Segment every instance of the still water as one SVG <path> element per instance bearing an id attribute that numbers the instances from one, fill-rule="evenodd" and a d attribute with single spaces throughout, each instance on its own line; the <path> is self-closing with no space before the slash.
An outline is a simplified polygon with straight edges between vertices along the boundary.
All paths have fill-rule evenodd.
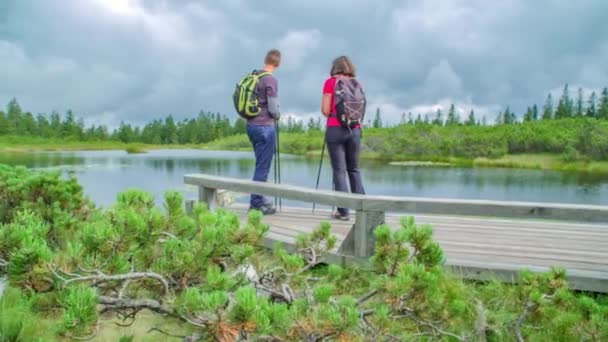
<path id="1" fill-rule="evenodd" d="M 55 169 L 74 173 L 84 188 L 85 193 L 100 206 L 107 207 L 113 203 L 118 193 L 128 188 L 138 188 L 153 193 L 159 203 L 165 191 L 171 189 L 182 191 L 187 198 L 196 198 L 196 189 L 183 185 L 183 175 L 190 173 L 203 173 L 242 178 L 250 178 L 254 168 L 253 154 L 248 152 L 204 151 L 200 150 L 158 150 L 143 154 L 128 154 L 123 151 L 100 151 L 18 154 L 0 153 L 0 163 L 24 166 L 37 169 Z M 365 161 L 362 166 L 363 181 L 367 194 L 474 199 L 507 200 L 588 204 L 608 204 L 608 176 L 601 177 L 580 173 L 549 171 L 488 168 L 469 168 L 414 166 L 396 166 Z M 281 155 L 281 177 L 283 183 L 314 187 L 320 161 L 299 156 Z M 326 160 L 322 169 L 320 187 L 328 190 L 331 186 L 331 172 L 329 164 Z M 236 201 L 247 202 L 246 195 Z M 272 170 L 268 180 L 273 181 Z M 295 203 L 283 200 L 283 203 Z"/>

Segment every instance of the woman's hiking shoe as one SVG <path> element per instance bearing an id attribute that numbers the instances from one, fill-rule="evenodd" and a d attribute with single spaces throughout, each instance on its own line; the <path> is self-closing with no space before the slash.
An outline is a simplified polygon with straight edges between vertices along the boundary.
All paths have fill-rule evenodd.
<path id="1" fill-rule="evenodd" d="M 346 221 L 350 220 L 350 217 L 347 215 L 341 215 L 339 212 L 335 211 L 337 212 L 333 212 L 331 215 L 332 218 L 337 220 Z"/>
<path id="2" fill-rule="evenodd" d="M 257 210 L 261 212 L 262 212 L 263 215 L 272 215 L 276 213 L 276 208 L 270 204 L 266 205 L 264 205 L 259 208 L 250 207 L 249 210 L 249 211 L 253 210 Z"/>

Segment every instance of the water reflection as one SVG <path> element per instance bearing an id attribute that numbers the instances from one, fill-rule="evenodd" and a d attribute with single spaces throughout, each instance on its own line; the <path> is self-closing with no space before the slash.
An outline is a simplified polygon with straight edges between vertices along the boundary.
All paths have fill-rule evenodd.
<path id="1" fill-rule="evenodd" d="M 530 201 L 594 204 L 608 204 L 608 177 L 586 173 L 486 168 L 473 169 L 450 167 L 395 166 L 372 162 L 363 162 L 362 170 L 366 193 L 385 195 Z M 194 189 L 183 185 L 183 175 L 190 173 L 204 173 L 250 179 L 255 165 L 252 153 L 190 150 L 161 150 L 143 154 L 128 155 L 123 151 L 45 153 L 0 153 L 0 163 L 37 168 L 58 168 L 75 173 L 90 197 L 99 204 L 106 206 L 114 202 L 117 193 L 128 188 L 140 188 L 152 193 L 160 200 L 165 190 L 174 189 L 182 191 L 189 197 L 194 197 Z M 281 175 L 283 183 L 314 187 L 318 168 L 318 160 L 285 155 L 281 159 Z M 325 161 L 321 175 L 320 188 L 331 189 L 331 173 L 329 162 Z M 271 167 L 270 182 L 274 178 Z"/>

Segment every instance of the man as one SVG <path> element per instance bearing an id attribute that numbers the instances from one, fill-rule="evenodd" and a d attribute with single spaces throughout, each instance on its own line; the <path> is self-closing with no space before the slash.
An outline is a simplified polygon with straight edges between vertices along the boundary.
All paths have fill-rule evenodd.
<path id="1" fill-rule="evenodd" d="M 278 96 L 278 83 L 276 79 L 272 74 L 280 65 L 281 53 L 275 49 L 271 49 L 266 55 L 263 69 L 256 71 L 259 73 L 267 71 L 268 75 L 261 77 L 257 86 L 257 90 L 261 109 L 260 113 L 247 121 L 247 133 L 254 150 L 256 162 L 253 180 L 265 182 L 267 181 L 268 176 L 276 146 L 276 137 L 275 120 L 278 120 L 280 116 Z M 270 215 L 275 213 L 276 209 L 266 197 L 256 194 L 252 194 L 250 202 L 250 210 L 259 210 L 265 215 Z"/>

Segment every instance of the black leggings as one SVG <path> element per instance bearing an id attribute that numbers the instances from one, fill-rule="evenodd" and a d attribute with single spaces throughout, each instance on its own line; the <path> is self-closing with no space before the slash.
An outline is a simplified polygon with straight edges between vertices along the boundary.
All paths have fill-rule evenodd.
<path id="1" fill-rule="evenodd" d="M 359 162 L 361 139 L 361 129 L 358 128 L 350 130 L 342 127 L 327 127 L 326 132 L 326 141 L 333 171 L 333 183 L 336 191 L 348 192 L 348 187 L 346 179 L 347 173 L 350 185 L 350 190 L 352 193 L 363 194 L 365 193 L 363 188 L 359 166 Z M 338 212 L 342 215 L 349 215 L 348 208 L 338 208 Z"/>

